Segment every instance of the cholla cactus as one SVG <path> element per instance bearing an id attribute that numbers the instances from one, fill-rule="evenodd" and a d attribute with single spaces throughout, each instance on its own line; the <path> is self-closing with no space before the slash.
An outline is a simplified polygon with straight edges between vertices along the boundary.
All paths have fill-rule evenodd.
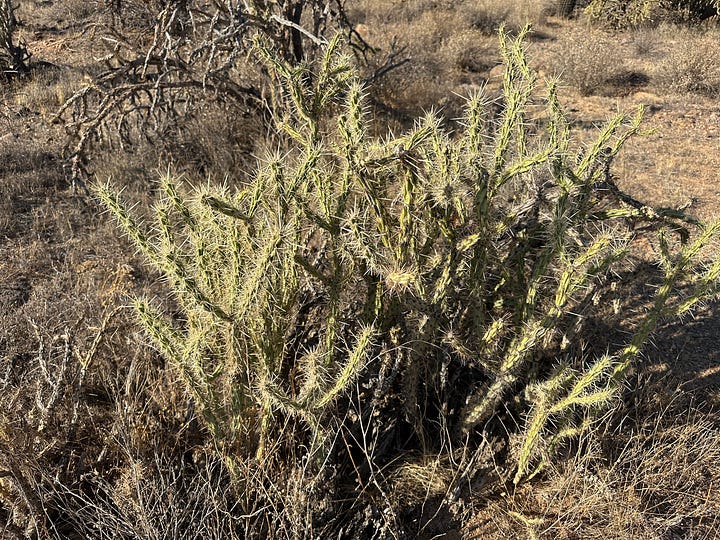
<path id="1" fill-rule="evenodd" d="M 704 20 L 718 15 L 720 3 L 716 0 L 592 0 L 585 9 L 586 14 L 592 19 L 606 25 L 618 28 L 627 27 L 635 27 L 651 19 L 659 12 L 672 13 L 677 18 L 692 21 Z"/>
<path id="2" fill-rule="evenodd" d="M 30 57 L 26 47 L 23 43 L 15 44 L 14 39 L 14 35 L 17 25 L 17 20 L 15 16 L 15 11 L 18 7 L 12 5 L 11 0 L 0 0 L 0 71 L 6 73 L 19 73 L 24 72 L 28 69 L 26 64 Z"/>
<path id="3" fill-rule="evenodd" d="M 513 40 L 501 32 L 501 47 L 506 66 L 500 120 L 487 121 L 485 97 L 471 96 L 459 133 L 449 134 L 433 112 L 403 136 L 375 139 L 368 128 L 363 87 L 335 38 L 311 77 L 308 66 L 294 67 L 259 42 L 259 54 L 281 84 L 289 106 L 276 121 L 291 143 L 287 154 L 269 156 L 243 190 L 207 187 L 185 197 L 170 174 L 161 181 L 163 197 L 155 207 L 155 226 L 147 227 L 135 219 L 108 185 L 97 192 L 150 262 L 167 275 L 185 316 L 184 324 L 176 325 L 144 299 L 135 302 L 140 321 L 167 358 L 177 367 L 187 388 L 199 404 L 209 428 L 227 453 L 263 455 L 271 437 L 279 437 L 279 418 L 297 418 L 307 429 L 306 447 L 315 458 L 329 456 L 339 431 L 349 429 L 354 416 L 360 431 L 345 439 L 370 446 L 374 434 L 396 429 L 400 440 L 410 431 L 424 453 L 460 446 L 509 402 L 527 404 L 516 482 L 533 472 L 562 441 L 592 426 L 593 414 L 614 400 L 630 365 L 661 318 L 683 312 L 716 290 L 720 264 L 713 264 L 696 278 L 694 292 L 673 305 L 675 285 L 687 276 L 702 247 L 718 233 L 719 225 L 705 226 L 696 240 L 673 254 L 663 235 L 660 244 L 666 275 L 653 304 L 627 345 L 593 360 L 575 343 L 583 319 L 595 311 L 608 274 L 625 260 L 633 231 L 628 220 L 680 232 L 695 222 L 677 210 L 649 208 L 619 191 L 610 172 L 612 159 L 640 126 L 642 115 L 613 117 L 581 155 L 572 155 L 568 125 L 552 81 L 540 99 L 537 78 L 526 62 L 523 40 L 527 30 Z M 393 449 L 380 444 L 355 456 L 354 470 L 373 470 L 377 458 Z M 535 123 L 529 113 L 542 100 L 546 106 L 543 121 Z M 355 410 L 342 396 L 354 391 Z"/>
<path id="4" fill-rule="evenodd" d="M 14 13 L 15 9 L 12 5 L 10 0 L 0 0 L 0 48 L 9 50 L 12 45 L 12 37 L 16 29 L 17 21 Z"/>

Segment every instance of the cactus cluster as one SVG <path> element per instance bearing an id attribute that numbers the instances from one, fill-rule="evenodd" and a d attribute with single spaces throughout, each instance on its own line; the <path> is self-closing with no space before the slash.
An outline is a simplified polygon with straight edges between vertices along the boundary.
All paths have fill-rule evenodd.
<path id="1" fill-rule="evenodd" d="M 0 0 L 0 75 L 9 76 L 28 72 L 28 66 L 27 64 L 30 59 L 30 55 L 24 42 L 17 42 L 15 34 L 17 29 L 17 19 L 15 13 L 17 6 L 13 5 L 11 0 Z"/>
<path id="2" fill-rule="evenodd" d="M 592 0 L 585 9 L 590 19 L 615 28 L 636 27 L 645 23 L 652 23 L 659 15 L 675 19 L 682 19 L 690 21 L 698 21 L 717 16 L 720 3 L 716 0 Z"/>
<path id="3" fill-rule="evenodd" d="M 434 111 L 401 136 L 374 137 L 364 90 L 340 40 L 331 41 L 318 65 L 291 67 L 265 43 L 257 42 L 257 53 L 278 81 L 289 106 L 275 118 L 288 143 L 286 152 L 269 155 L 244 187 L 208 186 L 185 192 L 170 173 L 163 178 L 152 224 L 141 222 L 107 183 L 96 191 L 146 258 L 167 276 L 183 316 L 174 320 L 143 298 L 134 303 L 140 322 L 178 372 L 227 460 L 262 459 L 270 441 L 285 435 L 301 441 L 315 464 L 351 454 L 354 470 L 367 476 L 409 448 L 369 441 L 380 431 L 389 441 L 402 439 L 428 455 L 455 454 L 493 426 L 492 417 L 512 411 L 523 435 L 515 463 L 516 483 L 539 470 L 563 442 L 585 430 L 618 395 L 630 367 L 661 318 L 682 314 L 717 289 L 718 261 L 693 274 L 703 247 L 717 234 L 720 224 L 703 225 L 672 209 L 651 209 L 621 192 L 614 183 L 610 164 L 629 138 L 639 132 L 642 114 L 613 116 L 583 151 L 576 150 L 557 96 L 557 82 L 540 85 L 524 54 L 524 31 L 514 38 L 500 32 L 505 68 L 500 117 L 493 118 L 486 95 L 472 95 L 454 133 Z M 583 322 L 601 310 L 610 275 L 628 263 L 628 250 L 638 222 L 657 232 L 665 278 L 650 309 L 643 315 L 626 345 L 594 355 L 582 345 Z M 678 300 L 676 286 L 690 278 L 690 292 Z M 701 230 L 693 242 L 684 237 L 691 225 Z M 283 432 L 288 420 L 302 428 Z M 679 245 L 668 234 L 681 231 Z M 353 454 L 352 447 L 365 445 L 365 451 Z"/>

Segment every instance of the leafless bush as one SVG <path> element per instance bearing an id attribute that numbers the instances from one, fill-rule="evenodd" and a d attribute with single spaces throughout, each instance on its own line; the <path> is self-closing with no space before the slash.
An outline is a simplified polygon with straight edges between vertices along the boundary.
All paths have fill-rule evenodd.
<path id="1" fill-rule="evenodd" d="M 72 141 L 68 150 L 74 182 L 90 175 L 89 157 L 90 149 L 100 141 L 123 148 L 131 147 L 139 140 L 169 141 L 185 122 L 197 119 L 202 102 L 210 101 L 222 104 L 229 112 L 227 120 L 247 121 L 282 107 L 285 96 L 273 92 L 263 69 L 249 60 L 254 40 L 261 39 L 271 42 L 282 58 L 294 64 L 300 61 L 312 61 L 328 28 L 349 28 L 341 3 L 336 0 L 314 0 L 310 2 L 291 0 L 270 3 L 256 1 L 240 6 L 230 0 L 217 1 L 184 0 L 163 2 L 147 9 L 156 15 L 148 31 L 128 37 L 129 30 L 122 24 L 122 16 L 136 6 L 134 2 L 113 2 L 110 6 L 120 17 L 120 23 L 108 26 L 104 42 L 107 48 L 104 71 L 65 102 L 55 118 L 65 122 Z"/>
<path id="2" fill-rule="evenodd" d="M 712 97 L 720 94 L 720 48 L 718 44 L 716 35 L 708 34 L 699 36 L 687 33 L 679 43 L 659 62 L 655 76 L 659 85 L 669 91 L 680 93 L 695 93 Z"/>
<path id="3" fill-rule="evenodd" d="M 509 3 L 483 0 L 483 1 L 473 3 L 472 5 L 464 4 L 465 14 L 471 27 L 476 29 L 486 35 L 495 35 L 499 27 L 509 19 L 514 12 L 514 6 Z"/>
<path id="4" fill-rule="evenodd" d="M 577 28 L 566 35 L 560 47 L 556 50 L 552 60 L 552 69 L 567 83 L 577 88 L 582 94 L 587 95 L 598 93 L 606 82 L 618 74 L 622 66 L 622 58 L 617 51 L 615 42 L 610 36 L 600 31 L 584 28 Z"/>
<path id="5" fill-rule="evenodd" d="M 657 52 L 659 41 L 658 33 L 656 29 L 636 29 L 633 33 L 633 48 L 636 54 L 640 56 L 652 56 Z"/>

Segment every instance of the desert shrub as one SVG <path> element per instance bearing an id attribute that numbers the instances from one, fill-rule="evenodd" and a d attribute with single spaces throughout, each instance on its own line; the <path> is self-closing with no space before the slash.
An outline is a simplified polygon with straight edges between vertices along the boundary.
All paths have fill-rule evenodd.
<path id="1" fill-rule="evenodd" d="M 378 113 L 386 112 L 401 125 L 400 130 L 408 128 L 416 116 L 431 107 L 442 109 L 446 118 L 454 118 L 462 113 L 462 100 L 457 98 L 457 94 L 464 94 L 463 86 L 483 84 L 489 71 L 500 63 L 495 37 L 499 27 L 503 25 L 512 33 L 517 33 L 527 24 L 539 24 L 546 19 L 545 2 L 538 0 L 530 2 L 499 2 L 481 1 L 433 2 L 421 0 L 394 3 L 365 1 L 351 7 L 348 2 L 348 13 L 366 34 L 370 43 L 382 51 L 375 58 L 382 61 L 388 55 L 403 63 L 385 77 L 368 79 L 371 89 L 370 95 Z"/>
<path id="2" fill-rule="evenodd" d="M 482 1 L 464 5 L 464 15 L 467 19 L 471 27 L 487 35 L 492 35 L 496 33 L 501 25 L 506 22 L 514 11 L 514 6 L 509 3 L 500 3 L 489 1 Z"/>
<path id="3" fill-rule="evenodd" d="M 673 11 L 690 21 L 697 21 L 712 17 L 717 15 L 720 4 L 717 0 L 665 0 L 661 3 L 665 8 Z"/>
<path id="4" fill-rule="evenodd" d="M 634 27 L 638 26 L 650 19 L 652 14 L 659 6 L 659 0 L 633 0 L 629 1 L 609 0 L 595 0 L 586 7 L 585 12 L 591 20 L 606 26 L 615 28 Z"/>
<path id="5" fill-rule="evenodd" d="M 655 73 L 655 78 L 659 86 L 672 92 L 683 93 L 691 92 L 712 97 L 720 94 L 720 60 L 718 56 L 720 52 L 716 35 L 710 33 L 705 35 L 690 35 L 682 33 L 683 39 L 666 54 L 658 64 Z"/>
<path id="6" fill-rule="evenodd" d="M 519 443 L 502 461 L 508 480 L 519 483 L 540 471 L 568 441 L 588 430 L 619 394 L 628 371 L 660 319 L 684 313 L 716 290 L 720 261 L 695 268 L 704 246 L 717 234 L 720 224 L 703 225 L 672 209 L 651 209 L 618 190 L 611 172 L 612 159 L 639 129 L 642 114 L 613 116 L 584 151 L 575 156 L 553 81 L 540 96 L 536 77 L 525 60 L 522 31 L 514 41 L 501 31 L 501 47 L 506 67 L 499 121 L 487 117 L 488 101 L 481 95 L 470 96 L 459 133 L 444 132 L 437 114 L 430 112 L 403 136 L 370 136 L 363 86 L 336 38 L 316 65 L 295 67 L 261 42 L 257 52 L 290 100 L 276 126 L 296 143 L 292 151 L 267 156 L 243 189 L 207 186 L 185 191 L 179 179 L 165 175 L 150 225 L 131 212 L 111 185 L 99 185 L 96 193 L 151 264 L 166 275 L 182 316 L 172 318 L 146 297 L 134 300 L 139 322 L 176 370 L 244 498 L 271 501 L 246 506 L 272 508 L 274 518 L 257 522 L 266 537 L 270 528 L 298 520 L 358 538 L 370 526 L 377 536 L 411 534 L 396 502 L 407 492 L 417 501 L 451 502 L 486 471 L 488 441 L 516 432 Z M 599 352 L 587 348 L 587 321 L 603 317 L 605 304 L 626 285 L 616 276 L 633 263 L 628 249 L 638 223 L 660 232 L 657 243 L 664 275 L 649 308 L 636 319 L 627 342 Z M 690 292 L 680 296 L 675 286 L 692 277 Z M 698 234 L 690 241 L 687 226 L 698 225 Z M 347 519 L 331 521 L 341 507 Z M 543 102 L 545 112 L 540 120 L 534 111 Z"/>
<path id="7" fill-rule="evenodd" d="M 617 28 L 636 27 L 648 24 L 654 24 L 662 20 L 696 22 L 717 15 L 719 3 L 715 0 L 594 0 L 586 7 L 585 12 L 589 19 L 606 26 Z"/>
<path id="8" fill-rule="evenodd" d="M 659 36 L 657 30 L 653 29 L 638 29 L 633 32 L 633 49 L 636 54 L 643 57 L 653 56 L 657 52 L 659 43 Z"/>
<path id="9" fill-rule="evenodd" d="M 547 10 L 549 14 L 551 14 L 566 18 L 570 17 L 575 9 L 577 2 L 574 0 L 556 0 L 549 3 Z"/>
<path id="10" fill-rule="evenodd" d="M 557 48 L 552 56 L 551 66 L 557 75 L 565 82 L 575 87 L 585 96 L 602 92 L 607 82 L 620 73 L 622 69 L 623 59 L 618 50 L 616 40 L 610 35 L 598 29 L 586 28 L 571 29 L 561 40 L 561 46 Z"/>

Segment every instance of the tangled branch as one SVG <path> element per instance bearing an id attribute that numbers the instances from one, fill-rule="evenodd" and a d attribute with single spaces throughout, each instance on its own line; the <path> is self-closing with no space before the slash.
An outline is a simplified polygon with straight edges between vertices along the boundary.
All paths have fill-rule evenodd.
<path id="1" fill-rule="evenodd" d="M 348 23 L 340 0 L 313 0 L 309 2 L 290 0 L 271 2 L 256 0 L 239 5 L 231 0 L 164 0 L 156 9 L 154 24 L 138 45 L 131 43 L 122 24 L 109 26 L 102 41 L 108 52 L 102 59 L 107 68 L 67 100 L 56 115 L 55 120 L 64 122 L 71 139 L 65 155 L 71 164 L 73 186 L 87 191 L 83 180 L 90 175 L 89 160 L 93 145 L 101 141 L 118 144 L 123 148 L 141 140 L 161 139 L 169 128 L 191 117 L 200 103 L 210 101 L 226 103 L 240 113 L 261 115 L 277 108 L 280 97 L 269 91 L 267 69 L 250 61 L 253 42 L 260 37 L 273 44 L 279 56 L 289 63 L 311 62 L 326 42 L 323 36 L 329 28 L 346 28 Z M 132 7 L 130 2 L 113 1 L 109 7 L 120 19 Z"/>

